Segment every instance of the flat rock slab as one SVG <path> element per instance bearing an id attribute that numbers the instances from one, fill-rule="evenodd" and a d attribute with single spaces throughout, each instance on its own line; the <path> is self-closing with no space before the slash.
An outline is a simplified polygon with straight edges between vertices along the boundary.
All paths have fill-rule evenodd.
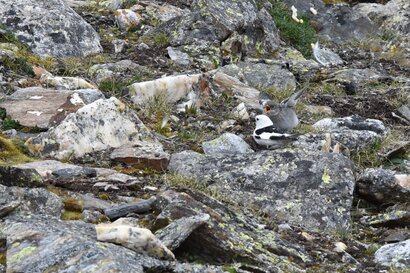
<path id="1" fill-rule="evenodd" d="M 15 0 L 11 1 L 7 0 L 0 0 L 0 22 L 12 31 L 20 41 L 27 43 L 33 52 L 41 56 L 70 57 L 83 57 L 101 52 L 102 50 L 97 32 L 71 8 L 66 4 L 64 0 L 41 0 L 37 1 Z"/>
<path id="2" fill-rule="evenodd" d="M 127 144 L 115 149 L 111 154 L 110 158 L 115 161 L 124 163 L 127 165 L 142 169 L 149 169 L 161 171 L 166 169 L 168 165 L 170 156 L 168 153 L 163 150 L 162 144 L 155 142 L 150 142 L 138 141 L 132 144 Z"/>
<path id="3" fill-rule="evenodd" d="M 76 111 L 86 104 L 103 97 L 103 94 L 97 90 L 88 89 L 75 91 L 47 89 L 40 87 L 30 87 L 28 88 L 19 89 L 4 101 L 0 103 L 0 107 L 5 108 L 11 119 L 19 121 L 21 125 L 28 127 L 37 127 L 45 129 L 58 125 L 68 114 Z"/>
<path id="4" fill-rule="evenodd" d="M 279 222 L 287 222 L 294 225 L 300 225 L 309 229 L 325 231 L 341 227 L 348 228 L 350 220 L 350 210 L 353 198 L 354 180 L 353 165 L 351 161 L 342 155 L 301 149 L 299 150 L 286 150 L 264 151 L 249 154 L 223 155 L 203 155 L 190 151 L 186 151 L 172 155 L 170 161 L 169 170 L 185 177 L 195 179 L 201 183 L 208 184 L 208 188 L 215 191 L 239 204 L 257 211 L 266 213 Z"/>
<path id="5" fill-rule="evenodd" d="M 387 266 L 403 269 L 409 269 L 410 265 L 410 240 L 406 240 L 401 242 L 392 244 L 388 244 L 382 247 L 376 251 L 375 256 L 375 261 L 380 264 Z"/>

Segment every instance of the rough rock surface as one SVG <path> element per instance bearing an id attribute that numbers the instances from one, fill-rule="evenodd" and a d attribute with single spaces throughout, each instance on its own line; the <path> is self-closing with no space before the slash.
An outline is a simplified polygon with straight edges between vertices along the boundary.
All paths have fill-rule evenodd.
<path id="1" fill-rule="evenodd" d="M 17 167 L 7 166 L 0 166 L 0 184 L 8 186 L 32 187 L 44 186 L 44 182 L 42 178 L 38 172 L 34 169 L 21 169 Z"/>
<path id="2" fill-rule="evenodd" d="M 225 133 L 220 137 L 210 141 L 202 143 L 203 151 L 204 149 L 205 154 L 211 154 L 209 155 L 216 154 L 225 153 L 229 154 L 244 153 L 249 153 L 253 152 L 249 145 L 240 137 L 234 134 L 230 133 Z"/>
<path id="3" fill-rule="evenodd" d="M 142 169 L 151 169 L 161 171 L 166 169 L 168 165 L 170 156 L 168 153 L 163 150 L 163 146 L 159 143 L 155 142 L 139 141 L 135 141 L 131 144 L 126 144 L 115 149 L 113 151 L 110 155 L 110 158 L 114 161 L 123 163 L 130 166 Z"/>
<path id="4" fill-rule="evenodd" d="M 257 153 L 222 156 L 207 156 L 187 151 L 172 155 L 169 169 L 179 175 L 198 180 L 202 183 L 248 208 L 254 207 L 259 211 L 264 212 L 278 221 L 290 223 L 296 225 L 301 225 L 307 228 L 319 230 L 330 230 L 340 226 L 349 226 L 349 211 L 353 197 L 354 180 L 351 162 L 340 154 L 333 154 L 309 151 L 276 150 L 278 151 L 262 151 Z"/>
<path id="5" fill-rule="evenodd" d="M 125 105 L 117 99 L 113 97 L 105 100 L 101 99 L 96 101 L 79 109 L 76 113 L 70 114 L 61 124 L 42 134 L 34 141 L 43 144 L 42 154 L 60 159 L 68 157 L 79 158 L 86 154 L 119 147 L 124 144 L 131 143 L 133 139 L 140 140 L 145 139 L 149 139 L 149 132 L 133 111 L 127 110 Z"/>
<path id="6" fill-rule="evenodd" d="M 279 90 L 294 90 L 296 87 L 296 82 L 295 78 L 291 72 L 284 68 L 280 65 L 273 65 L 261 63 L 249 63 L 239 62 L 241 63 L 224 66 L 218 71 L 239 79 L 247 85 L 251 87 L 258 88 L 266 88 L 273 87 Z"/>
<path id="7" fill-rule="evenodd" d="M 406 202 L 410 197 L 410 175 L 406 174 L 394 173 L 396 172 L 384 169 L 375 169 L 367 169 L 359 178 L 356 185 L 357 191 L 362 197 L 374 202 L 387 204 L 392 203 L 397 203 Z"/>
<path id="8" fill-rule="evenodd" d="M 76 111 L 83 106 L 103 97 L 103 95 L 100 91 L 92 89 L 86 89 L 73 91 L 65 90 L 61 90 L 47 89 L 39 87 L 30 87 L 28 88 L 19 89 L 8 98 L 0 104 L 0 106 L 6 109 L 8 115 L 14 120 L 18 120 L 21 125 L 29 127 L 37 127 L 45 129 L 58 125 L 68 114 Z"/>
<path id="9" fill-rule="evenodd" d="M 408 269 L 410 266 L 410 240 L 405 241 L 393 244 L 388 244 L 382 247 L 376 251 L 375 256 L 375 261 L 378 263 L 396 268 L 403 269 Z"/>
<path id="10" fill-rule="evenodd" d="M 0 0 L 0 21 L 16 34 L 17 38 L 23 42 L 27 43 L 34 52 L 41 56 L 72 57 L 82 57 L 100 52 L 101 48 L 100 44 L 99 37 L 95 30 L 67 5 L 64 0 L 44 0 L 29 2 L 22 0 L 11 1 L 5 0 Z"/>

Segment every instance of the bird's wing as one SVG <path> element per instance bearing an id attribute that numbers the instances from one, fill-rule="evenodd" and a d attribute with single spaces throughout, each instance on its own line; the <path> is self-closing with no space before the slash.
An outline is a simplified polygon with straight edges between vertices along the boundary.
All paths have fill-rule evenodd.
<path id="1" fill-rule="evenodd" d="M 259 103 L 262 107 L 267 103 L 265 102 L 272 101 L 272 98 L 265 92 L 260 92 L 258 100 L 259 100 Z"/>
<path id="2" fill-rule="evenodd" d="M 262 135 L 264 133 L 273 133 L 277 132 L 276 128 L 273 126 L 268 126 L 266 127 L 265 127 L 258 129 L 255 130 L 255 135 Z"/>
<path id="3" fill-rule="evenodd" d="M 309 85 L 307 85 L 300 90 L 281 102 L 281 105 L 285 107 L 294 107 L 296 104 L 298 100 L 303 94 L 306 90 Z"/>

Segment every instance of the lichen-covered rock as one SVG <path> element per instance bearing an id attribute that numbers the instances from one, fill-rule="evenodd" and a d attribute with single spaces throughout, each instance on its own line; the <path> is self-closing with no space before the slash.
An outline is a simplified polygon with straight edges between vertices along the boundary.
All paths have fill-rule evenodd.
<path id="1" fill-rule="evenodd" d="M 0 22 L 12 31 L 19 40 L 28 44 L 31 49 L 37 54 L 41 56 L 72 57 L 82 57 L 98 53 L 102 51 L 99 41 L 99 37 L 95 30 L 67 5 L 64 0 L 41 0 L 28 2 L 24 0 L 14 0 L 16 1 L 0 0 Z"/>
<path id="2" fill-rule="evenodd" d="M 204 224 L 209 220 L 210 216 L 207 214 L 198 215 L 189 217 L 183 217 L 173 222 L 160 231 L 158 235 L 157 235 L 159 239 L 165 246 L 171 250 L 177 249 L 192 232 L 197 228 Z"/>
<path id="3" fill-rule="evenodd" d="M 31 187 L 40 187 L 45 185 L 44 181 L 38 172 L 34 169 L 22 169 L 17 167 L 7 166 L 0 166 L 0 184 L 7 186 Z"/>
<path id="4" fill-rule="evenodd" d="M 161 171 L 165 170 L 168 166 L 170 155 L 163 150 L 163 145 L 157 142 L 135 141 L 131 144 L 126 144 L 115 149 L 113 151 L 110 155 L 111 159 L 116 162 L 120 162 L 130 166 L 142 169 L 149 169 Z"/>
<path id="5" fill-rule="evenodd" d="M 346 69 L 338 70 L 331 75 L 331 78 L 336 81 L 342 83 L 349 83 L 354 82 L 354 83 L 359 85 L 363 85 L 371 83 L 376 83 L 384 80 L 392 78 L 389 76 L 384 75 L 377 71 L 370 69 L 352 69 L 348 68 Z"/>
<path id="6" fill-rule="evenodd" d="M 51 86 L 56 88 L 57 89 L 77 90 L 78 89 L 94 89 L 97 87 L 96 86 L 79 77 L 65 77 L 55 76 L 50 73 L 46 72 L 41 75 L 40 80 L 40 81 L 48 86 Z"/>
<path id="7" fill-rule="evenodd" d="M 141 21 L 141 17 L 131 10 L 127 9 L 119 9 L 114 11 L 115 18 L 116 22 L 120 29 L 124 31 L 128 31 L 129 29 L 138 27 L 140 25 Z"/>
<path id="8" fill-rule="evenodd" d="M 249 86 L 255 88 L 268 88 L 273 87 L 279 90 L 294 90 L 296 87 L 296 80 L 292 73 L 280 65 L 260 63 L 251 63 L 239 62 L 241 63 L 225 66 L 217 70 L 228 75 L 239 79 Z"/>
<path id="9" fill-rule="evenodd" d="M 407 270 L 410 266 L 410 239 L 402 242 L 392 244 L 388 244 L 382 247 L 376 251 L 375 256 L 375 261 L 380 264 L 391 267 L 396 268 Z"/>
<path id="10" fill-rule="evenodd" d="M 80 158 L 86 154 L 119 147 L 125 144 L 130 143 L 134 140 L 147 140 L 151 139 L 149 131 L 139 119 L 136 114 L 116 98 L 113 97 L 109 99 L 100 99 L 79 109 L 76 113 L 69 114 L 65 120 L 45 133 L 40 134 L 33 142 L 41 144 L 42 146 L 41 152 L 43 156 L 49 156 L 61 159 L 69 157 L 76 158 Z"/>
<path id="11" fill-rule="evenodd" d="M 262 55 L 266 54 L 271 55 L 279 46 L 279 38 L 278 31 L 269 13 L 264 9 L 258 11 L 255 1 L 235 1 L 231 0 L 227 1 L 218 0 L 214 1 L 203 1 L 201 0 L 194 3 L 193 12 L 185 15 L 179 16 L 167 21 L 145 35 L 147 37 L 153 37 L 159 33 L 165 33 L 169 39 L 169 43 L 175 47 L 183 45 L 199 45 L 205 42 L 221 42 L 225 40 L 236 31 L 241 33 L 237 41 L 241 49 L 249 55 Z"/>
<path id="12" fill-rule="evenodd" d="M 5 108 L 11 119 L 19 121 L 21 125 L 29 127 L 37 127 L 45 129 L 58 125 L 68 114 L 76 111 L 83 106 L 103 97 L 103 95 L 100 91 L 93 89 L 85 89 L 72 91 L 66 90 L 45 89 L 41 87 L 31 87 L 19 89 L 10 96 L 7 99 L 0 103 L 0 107 Z"/>
<path id="13" fill-rule="evenodd" d="M 157 206 L 161 212 L 158 216 L 155 223 L 155 228 L 163 228 L 164 232 L 169 228 L 174 227 L 173 223 L 195 217 L 200 218 L 206 213 L 210 216 L 206 223 L 196 228 L 183 243 L 183 249 L 191 255 L 195 255 L 206 261 L 217 260 L 225 264 L 231 263 L 233 261 L 242 263 L 257 272 L 280 272 L 280 270 L 295 272 L 301 272 L 301 267 L 297 264 L 303 264 L 311 261 L 311 257 L 305 253 L 303 247 L 281 239 L 279 235 L 268 229 L 258 228 L 258 220 L 234 212 L 218 201 L 198 192 L 180 193 L 170 190 L 161 193 L 158 199 Z M 291 261 L 282 256 L 292 257 Z"/>
<path id="14" fill-rule="evenodd" d="M 402 203 L 408 201 L 410 197 L 410 175 L 406 174 L 395 173 L 394 171 L 378 168 L 380 169 L 366 169 L 362 175 L 359 178 L 356 186 L 357 192 L 361 197 L 380 204 Z"/>
<path id="15" fill-rule="evenodd" d="M 353 172 L 353 165 L 344 155 L 307 150 L 276 150 L 275 152 L 269 151 L 263 151 L 255 153 L 228 155 L 202 155 L 187 151 L 171 155 L 169 169 L 179 175 L 197 180 L 201 183 L 213 182 L 206 187 L 230 198 L 248 208 L 255 208 L 259 211 L 267 214 L 277 221 L 303 226 L 310 229 L 329 231 L 338 227 L 348 227 L 350 222 L 350 209 L 353 198 L 354 181 Z"/>
<path id="16" fill-rule="evenodd" d="M 311 133 L 300 136 L 294 146 L 307 148 L 315 150 L 321 149 L 326 134 L 329 134 L 333 144 L 339 143 L 351 150 L 358 151 L 369 147 L 379 140 L 383 139 L 388 134 L 389 130 L 383 123 L 382 121 L 373 119 L 367 119 L 357 116 L 349 116 L 351 117 L 335 118 L 326 118 L 319 121 L 312 126 L 320 132 L 318 133 Z"/>
<path id="17" fill-rule="evenodd" d="M 389 208 L 387 212 L 376 214 L 378 215 L 366 216 L 365 216 L 360 219 L 360 223 L 371 226 L 376 227 L 384 226 L 389 227 L 396 227 L 400 226 L 403 227 L 407 227 L 410 223 L 410 211 L 397 209 L 393 208 Z"/>
<path id="18" fill-rule="evenodd" d="M 225 133 L 217 138 L 213 140 L 202 143 L 203 151 L 204 149 L 205 154 L 218 154 L 222 153 L 225 154 L 248 153 L 252 153 L 253 151 L 247 143 L 240 137 L 234 134 L 230 133 Z"/>
<path id="19" fill-rule="evenodd" d="M 85 223 L 81 221 L 62 221 L 50 216 L 39 216 L 33 215 L 29 217 L 8 216 L 0 222 L 0 228 L 7 239 L 7 270 L 14 272 L 45 272 L 49 271 L 64 272 L 143 272 L 147 270 L 171 272 L 173 265 L 166 261 L 161 261 L 148 256 L 139 254 L 127 248 L 110 243 L 102 242 L 97 241 L 94 225 Z"/>
<path id="20" fill-rule="evenodd" d="M 19 214 L 31 215 L 35 214 L 48 215 L 60 217 L 63 207 L 63 201 L 56 194 L 52 193 L 45 189 L 41 188 L 33 189 L 29 188 L 15 187 L 7 187 L 0 184 L 0 206 L 6 204 L 10 204 L 14 202 L 18 202 L 19 206 L 15 210 L 10 213 L 13 215 Z"/>

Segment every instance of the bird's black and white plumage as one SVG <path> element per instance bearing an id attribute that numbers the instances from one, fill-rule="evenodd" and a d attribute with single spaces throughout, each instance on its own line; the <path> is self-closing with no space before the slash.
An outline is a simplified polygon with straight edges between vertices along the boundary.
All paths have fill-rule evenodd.
<path id="1" fill-rule="evenodd" d="M 276 128 L 274 126 L 271 120 L 268 116 L 264 115 L 257 115 L 255 118 L 256 123 L 256 127 L 253 133 L 253 138 L 258 145 L 263 146 L 269 148 L 278 148 L 282 147 L 296 139 L 296 135 L 284 133 Z"/>
<path id="2" fill-rule="evenodd" d="M 298 100 L 303 94 L 307 88 L 307 85 L 305 87 L 292 95 L 288 98 L 279 103 L 273 101 L 269 95 L 263 92 L 260 93 L 259 98 L 259 103 L 261 106 L 264 114 L 268 116 L 271 120 L 275 128 L 279 131 L 283 131 L 290 130 L 294 128 L 298 125 L 299 121 L 294 108 Z"/>

